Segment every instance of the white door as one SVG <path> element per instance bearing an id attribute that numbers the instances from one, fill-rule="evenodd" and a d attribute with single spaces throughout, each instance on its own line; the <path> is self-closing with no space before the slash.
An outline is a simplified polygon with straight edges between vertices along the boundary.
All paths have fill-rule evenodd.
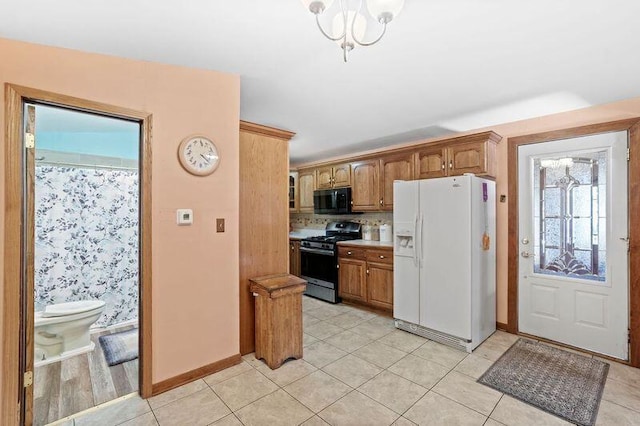
<path id="1" fill-rule="evenodd" d="M 625 360 L 628 359 L 628 290 L 627 151 L 628 132 L 616 132 L 557 141 L 520 146 L 518 151 L 519 195 L 519 331 Z"/>

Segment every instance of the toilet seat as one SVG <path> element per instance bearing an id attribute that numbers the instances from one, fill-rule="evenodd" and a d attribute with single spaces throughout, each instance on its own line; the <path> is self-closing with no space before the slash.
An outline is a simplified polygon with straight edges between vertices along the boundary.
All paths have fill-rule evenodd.
<path id="1" fill-rule="evenodd" d="M 67 302 L 58 304 L 54 304 L 46 306 L 39 316 L 45 318 L 67 316 L 86 312 L 101 308 L 105 305 L 105 301 L 95 300 L 88 300 L 84 301 Z"/>

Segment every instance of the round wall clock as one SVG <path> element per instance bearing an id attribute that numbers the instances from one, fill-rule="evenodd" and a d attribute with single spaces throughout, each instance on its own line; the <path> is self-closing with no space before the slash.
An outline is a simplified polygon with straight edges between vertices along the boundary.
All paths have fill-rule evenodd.
<path id="1" fill-rule="evenodd" d="M 193 135 L 184 139 L 180 144 L 178 150 L 179 159 L 181 164 L 185 170 L 194 175 L 201 176 L 205 176 L 209 175 L 215 171 L 219 164 L 220 158 L 217 147 L 211 139 L 202 135 Z"/>

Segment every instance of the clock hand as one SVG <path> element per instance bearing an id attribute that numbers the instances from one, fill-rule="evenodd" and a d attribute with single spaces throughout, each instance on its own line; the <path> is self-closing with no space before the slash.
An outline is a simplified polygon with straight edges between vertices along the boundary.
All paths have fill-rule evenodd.
<path id="1" fill-rule="evenodd" d="M 199 155 L 208 163 L 210 163 L 210 160 L 202 154 Z"/>

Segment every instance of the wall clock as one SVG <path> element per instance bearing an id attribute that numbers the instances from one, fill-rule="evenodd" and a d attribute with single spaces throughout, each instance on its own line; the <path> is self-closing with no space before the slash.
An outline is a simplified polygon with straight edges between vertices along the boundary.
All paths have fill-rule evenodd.
<path id="1" fill-rule="evenodd" d="M 201 135 L 193 135 L 184 139 L 180 144 L 178 150 L 179 159 L 181 164 L 186 171 L 194 175 L 201 176 L 207 176 L 214 172 L 218 167 L 220 159 L 219 151 L 213 141 L 208 137 Z"/>

